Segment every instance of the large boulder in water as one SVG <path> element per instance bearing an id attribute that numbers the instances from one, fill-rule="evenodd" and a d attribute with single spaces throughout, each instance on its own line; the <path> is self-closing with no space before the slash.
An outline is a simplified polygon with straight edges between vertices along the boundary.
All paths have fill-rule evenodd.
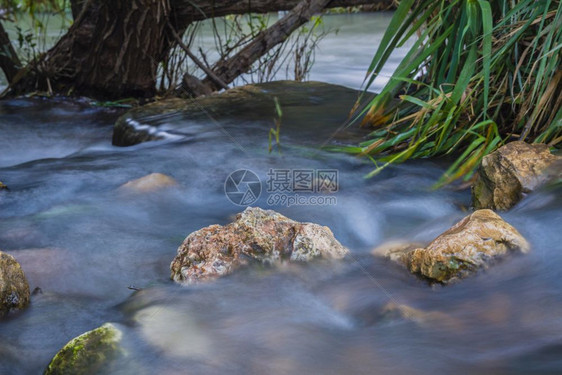
<path id="1" fill-rule="evenodd" d="M 122 336 L 122 332 L 113 324 L 107 323 L 100 327 L 85 333 L 69 341 L 55 356 L 50 363 L 45 371 L 45 375 L 66 374 L 73 374 L 90 375 L 107 373 L 109 366 L 124 352 L 120 344 Z"/>
<path id="2" fill-rule="evenodd" d="M 199 123 L 215 128 L 217 122 L 227 130 L 235 131 L 237 124 L 230 129 L 228 123 L 238 124 L 249 121 L 253 121 L 268 123 L 263 129 L 265 141 L 272 122 L 272 118 L 276 113 L 275 97 L 283 110 L 283 129 L 287 130 L 294 126 L 300 130 L 303 142 L 316 144 L 312 140 L 327 139 L 338 129 L 336 137 L 349 142 L 351 137 L 357 136 L 358 143 L 365 132 L 354 129 L 339 129 L 346 120 L 350 109 L 356 102 L 358 91 L 341 86 L 318 82 L 275 81 L 232 88 L 223 92 L 193 99 L 165 99 L 130 110 L 116 121 L 113 132 L 113 146 L 128 146 L 169 137 L 185 136 L 190 137 L 202 130 L 193 126 Z M 307 119 L 307 126 L 302 128 L 303 118 Z"/>
<path id="3" fill-rule="evenodd" d="M 171 277 L 174 281 L 191 283 L 200 280 L 216 278 L 230 273 L 235 269 L 253 262 L 265 264 L 286 261 L 307 261 L 317 258 L 339 259 L 344 257 L 349 252 L 334 237 L 329 228 L 311 223 L 301 223 L 290 219 L 274 211 L 257 208 L 248 208 L 243 212 L 237 215 L 235 221 L 225 226 L 213 225 L 197 231 L 189 235 L 178 249 L 177 255 L 171 264 Z"/>
<path id="4" fill-rule="evenodd" d="M 23 309 L 29 304 L 30 296 L 30 292 L 28 282 L 20 265 L 13 256 L 0 251 L 0 317 L 5 315 L 12 309 Z"/>
<path id="5" fill-rule="evenodd" d="M 403 246 L 401 251 L 395 247 L 390 247 L 385 256 L 404 265 L 413 273 L 435 282 L 445 283 L 471 275 L 480 269 L 488 268 L 494 261 L 511 253 L 526 253 L 530 250 L 530 246 L 523 236 L 513 227 L 490 209 L 478 210 L 464 218 L 448 230 L 440 235 L 424 248 L 413 248 L 409 246 Z M 379 255 L 382 250 L 378 250 Z"/>
<path id="6" fill-rule="evenodd" d="M 562 159 L 550 153 L 548 146 L 541 144 L 530 144 L 517 141 L 509 143 L 490 154 L 484 157 L 476 175 L 476 180 L 472 188 L 473 204 L 476 209 L 487 208 L 497 210 L 507 210 L 519 202 L 526 194 L 531 192 L 541 185 L 553 178 L 553 175 L 560 175 Z"/>

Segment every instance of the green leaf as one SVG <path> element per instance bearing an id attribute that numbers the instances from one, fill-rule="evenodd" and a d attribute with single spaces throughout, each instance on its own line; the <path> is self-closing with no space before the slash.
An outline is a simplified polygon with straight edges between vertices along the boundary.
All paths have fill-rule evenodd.
<path id="1" fill-rule="evenodd" d="M 484 86 L 484 90 L 483 94 L 484 98 L 484 114 L 488 113 L 488 105 L 490 84 L 490 80 L 492 45 L 492 33 L 493 23 L 491 6 L 489 2 L 485 0 L 478 0 L 482 14 L 483 36 L 483 66 Z"/>

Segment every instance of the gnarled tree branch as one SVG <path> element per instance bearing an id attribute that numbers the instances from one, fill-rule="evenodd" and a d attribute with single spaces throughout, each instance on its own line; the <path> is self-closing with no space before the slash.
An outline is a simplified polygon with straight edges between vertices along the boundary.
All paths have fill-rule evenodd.
<path id="1" fill-rule="evenodd" d="M 222 82 L 229 83 L 248 70 L 254 62 L 274 47 L 283 42 L 291 35 L 291 33 L 307 22 L 315 14 L 321 12 L 331 0 L 301 0 L 291 11 L 280 20 L 267 29 L 261 32 L 247 45 L 241 50 L 233 56 L 227 59 L 223 59 L 216 63 L 213 69 L 214 74 L 220 78 Z M 210 86 L 214 91 L 220 89 L 211 77 L 208 77 L 203 80 L 204 85 Z"/>
<path id="2" fill-rule="evenodd" d="M 127 97 L 148 97 L 155 94 L 158 66 L 177 43 L 176 35 L 181 36 L 191 22 L 233 14 L 260 13 L 298 9 L 261 34 L 231 59 L 218 62 L 213 70 L 219 79 L 214 79 L 210 74 L 203 84 L 209 82 L 212 88 L 216 88 L 219 80 L 227 84 L 247 69 L 261 55 L 287 38 L 288 34 L 304 23 L 315 12 L 319 12 L 326 7 L 351 6 L 363 4 L 386 3 L 392 0 L 171 0 L 72 0 L 75 16 L 79 14 L 66 34 L 47 52 L 36 59 L 19 74 L 11 86 L 11 95 L 37 90 L 47 90 L 65 94 L 85 95 L 103 99 L 111 99 Z M 171 23 L 173 32 L 168 28 Z"/>

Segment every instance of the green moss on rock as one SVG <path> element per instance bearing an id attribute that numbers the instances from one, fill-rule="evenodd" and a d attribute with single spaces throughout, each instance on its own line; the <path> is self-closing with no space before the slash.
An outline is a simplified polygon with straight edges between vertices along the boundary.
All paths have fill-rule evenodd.
<path id="1" fill-rule="evenodd" d="M 73 339 L 64 346 L 55 356 L 45 371 L 45 375 L 60 375 L 64 374 L 81 375 L 99 374 L 104 372 L 111 362 L 124 353 L 120 345 L 122 336 L 122 332 L 111 323 L 107 323 L 102 326 L 91 331 L 85 333 Z"/>

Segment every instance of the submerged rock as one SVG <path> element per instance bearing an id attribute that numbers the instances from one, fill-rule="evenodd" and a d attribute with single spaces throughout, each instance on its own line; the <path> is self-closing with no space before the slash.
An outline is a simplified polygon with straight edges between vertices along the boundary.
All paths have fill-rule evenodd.
<path id="1" fill-rule="evenodd" d="M 45 371 L 45 375 L 66 374 L 78 374 L 82 375 L 107 373 L 105 371 L 114 360 L 118 358 L 123 351 L 120 345 L 122 333 L 116 326 L 110 323 L 106 323 L 100 327 L 85 333 L 69 341 L 55 356 L 50 363 Z"/>
<path id="2" fill-rule="evenodd" d="M 122 116 L 116 121 L 113 132 L 112 140 L 112 144 L 116 146 L 129 146 L 149 141 L 157 140 L 162 138 L 155 130 L 155 129 L 145 125 L 141 125 L 141 120 L 156 115 L 163 115 L 176 112 L 185 109 L 186 105 L 186 101 L 178 98 L 172 98 L 148 104 L 138 108 L 133 109 Z"/>
<path id="3" fill-rule="evenodd" d="M 189 235 L 178 249 L 177 255 L 171 264 L 171 278 L 177 282 L 194 282 L 199 280 L 216 278 L 231 273 L 234 269 L 252 262 L 269 264 L 284 261 L 307 261 L 317 258 L 339 259 L 344 257 L 349 252 L 334 237 L 329 228 L 311 223 L 300 223 L 292 220 L 274 211 L 257 208 L 248 208 L 243 212 L 237 215 L 235 221 L 225 226 L 213 225 L 197 231 Z"/>
<path id="4" fill-rule="evenodd" d="M 555 163 L 558 165 L 562 162 L 562 158 L 551 154 L 547 145 L 541 144 L 528 144 L 524 142 L 517 141 L 509 143 L 490 154 L 484 157 L 476 175 L 476 180 L 472 189 L 473 204 L 476 209 L 487 208 L 497 210 L 507 210 L 519 202 L 524 196 L 551 179 L 555 175 L 561 175 L 562 168 L 553 168 Z"/>
<path id="5" fill-rule="evenodd" d="M 68 289 L 65 288 L 76 286 L 77 285 L 68 279 L 80 264 L 80 260 L 76 259 L 76 255 L 66 249 L 58 248 L 49 248 L 38 248 L 20 249 L 11 251 L 11 255 L 15 256 L 20 264 L 26 271 L 27 280 L 31 290 L 38 287 L 47 290 L 56 290 L 61 293 L 65 293 Z"/>
<path id="6" fill-rule="evenodd" d="M 136 193 L 147 193 L 156 191 L 165 188 L 170 187 L 177 186 L 177 182 L 173 178 L 161 173 L 153 173 L 143 177 L 130 181 L 120 186 L 120 190 L 125 192 Z"/>
<path id="7" fill-rule="evenodd" d="M 511 252 L 527 253 L 530 249 L 529 244 L 516 229 L 491 210 L 485 209 L 476 211 L 466 217 L 432 241 L 427 247 L 414 249 L 410 246 L 404 246 L 400 252 L 392 249 L 383 255 L 406 266 L 412 273 L 417 274 L 432 281 L 446 283 L 454 279 L 462 278 L 474 273 L 480 269 L 487 268 L 494 260 L 502 257 Z"/>
<path id="8" fill-rule="evenodd" d="M 302 124 L 302 118 L 312 113 L 322 112 L 326 117 L 318 120 L 326 130 L 326 139 L 346 121 L 349 110 L 357 100 L 358 91 L 340 86 L 319 82 L 276 81 L 264 83 L 247 85 L 230 89 L 223 92 L 193 99 L 166 99 L 133 109 L 122 116 L 116 121 L 113 132 L 113 146 L 129 146 L 148 141 L 162 139 L 168 136 L 171 123 L 174 136 L 182 134 L 189 137 L 195 131 L 191 128 L 195 122 L 208 123 L 211 117 L 212 121 L 242 122 L 259 120 L 270 122 L 276 111 L 274 97 L 277 98 L 283 110 L 283 127 L 287 128 L 294 124 Z M 338 132 L 337 137 L 344 137 L 349 143 L 351 129 Z M 266 140 L 269 127 L 265 129 L 264 136 Z M 315 129 L 312 120 L 309 128 Z"/>
<path id="9" fill-rule="evenodd" d="M 411 321 L 425 327 L 432 328 L 444 328 L 457 330 L 461 330 L 463 327 L 462 322 L 445 313 L 438 311 L 426 311 L 402 304 L 398 304 L 393 302 L 390 302 L 381 309 L 378 319 L 383 322 L 385 321 L 406 320 Z"/>
<path id="10" fill-rule="evenodd" d="M 24 273 L 20 265 L 13 256 L 0 251 L 0 317 L 5 316 L 11 309 L 23 309 L 29 304 L 30 296 L 30 292 L 28 283 Z"/>
<path id="11" fill-rule="evenodd" d="M 213 339 L 211 334 L 200 324 L 195 317 L 179 307 L 168 304 L 156 304 L 141 309 L 134 314 L 134 321 L 141 335 L 146 341 L 150 345 L 156 348 L 165 356 L 180 358 L 186 358 L 192 357 L 212 359 L 216 354 L 215 348 L 217 344 Z"/>

